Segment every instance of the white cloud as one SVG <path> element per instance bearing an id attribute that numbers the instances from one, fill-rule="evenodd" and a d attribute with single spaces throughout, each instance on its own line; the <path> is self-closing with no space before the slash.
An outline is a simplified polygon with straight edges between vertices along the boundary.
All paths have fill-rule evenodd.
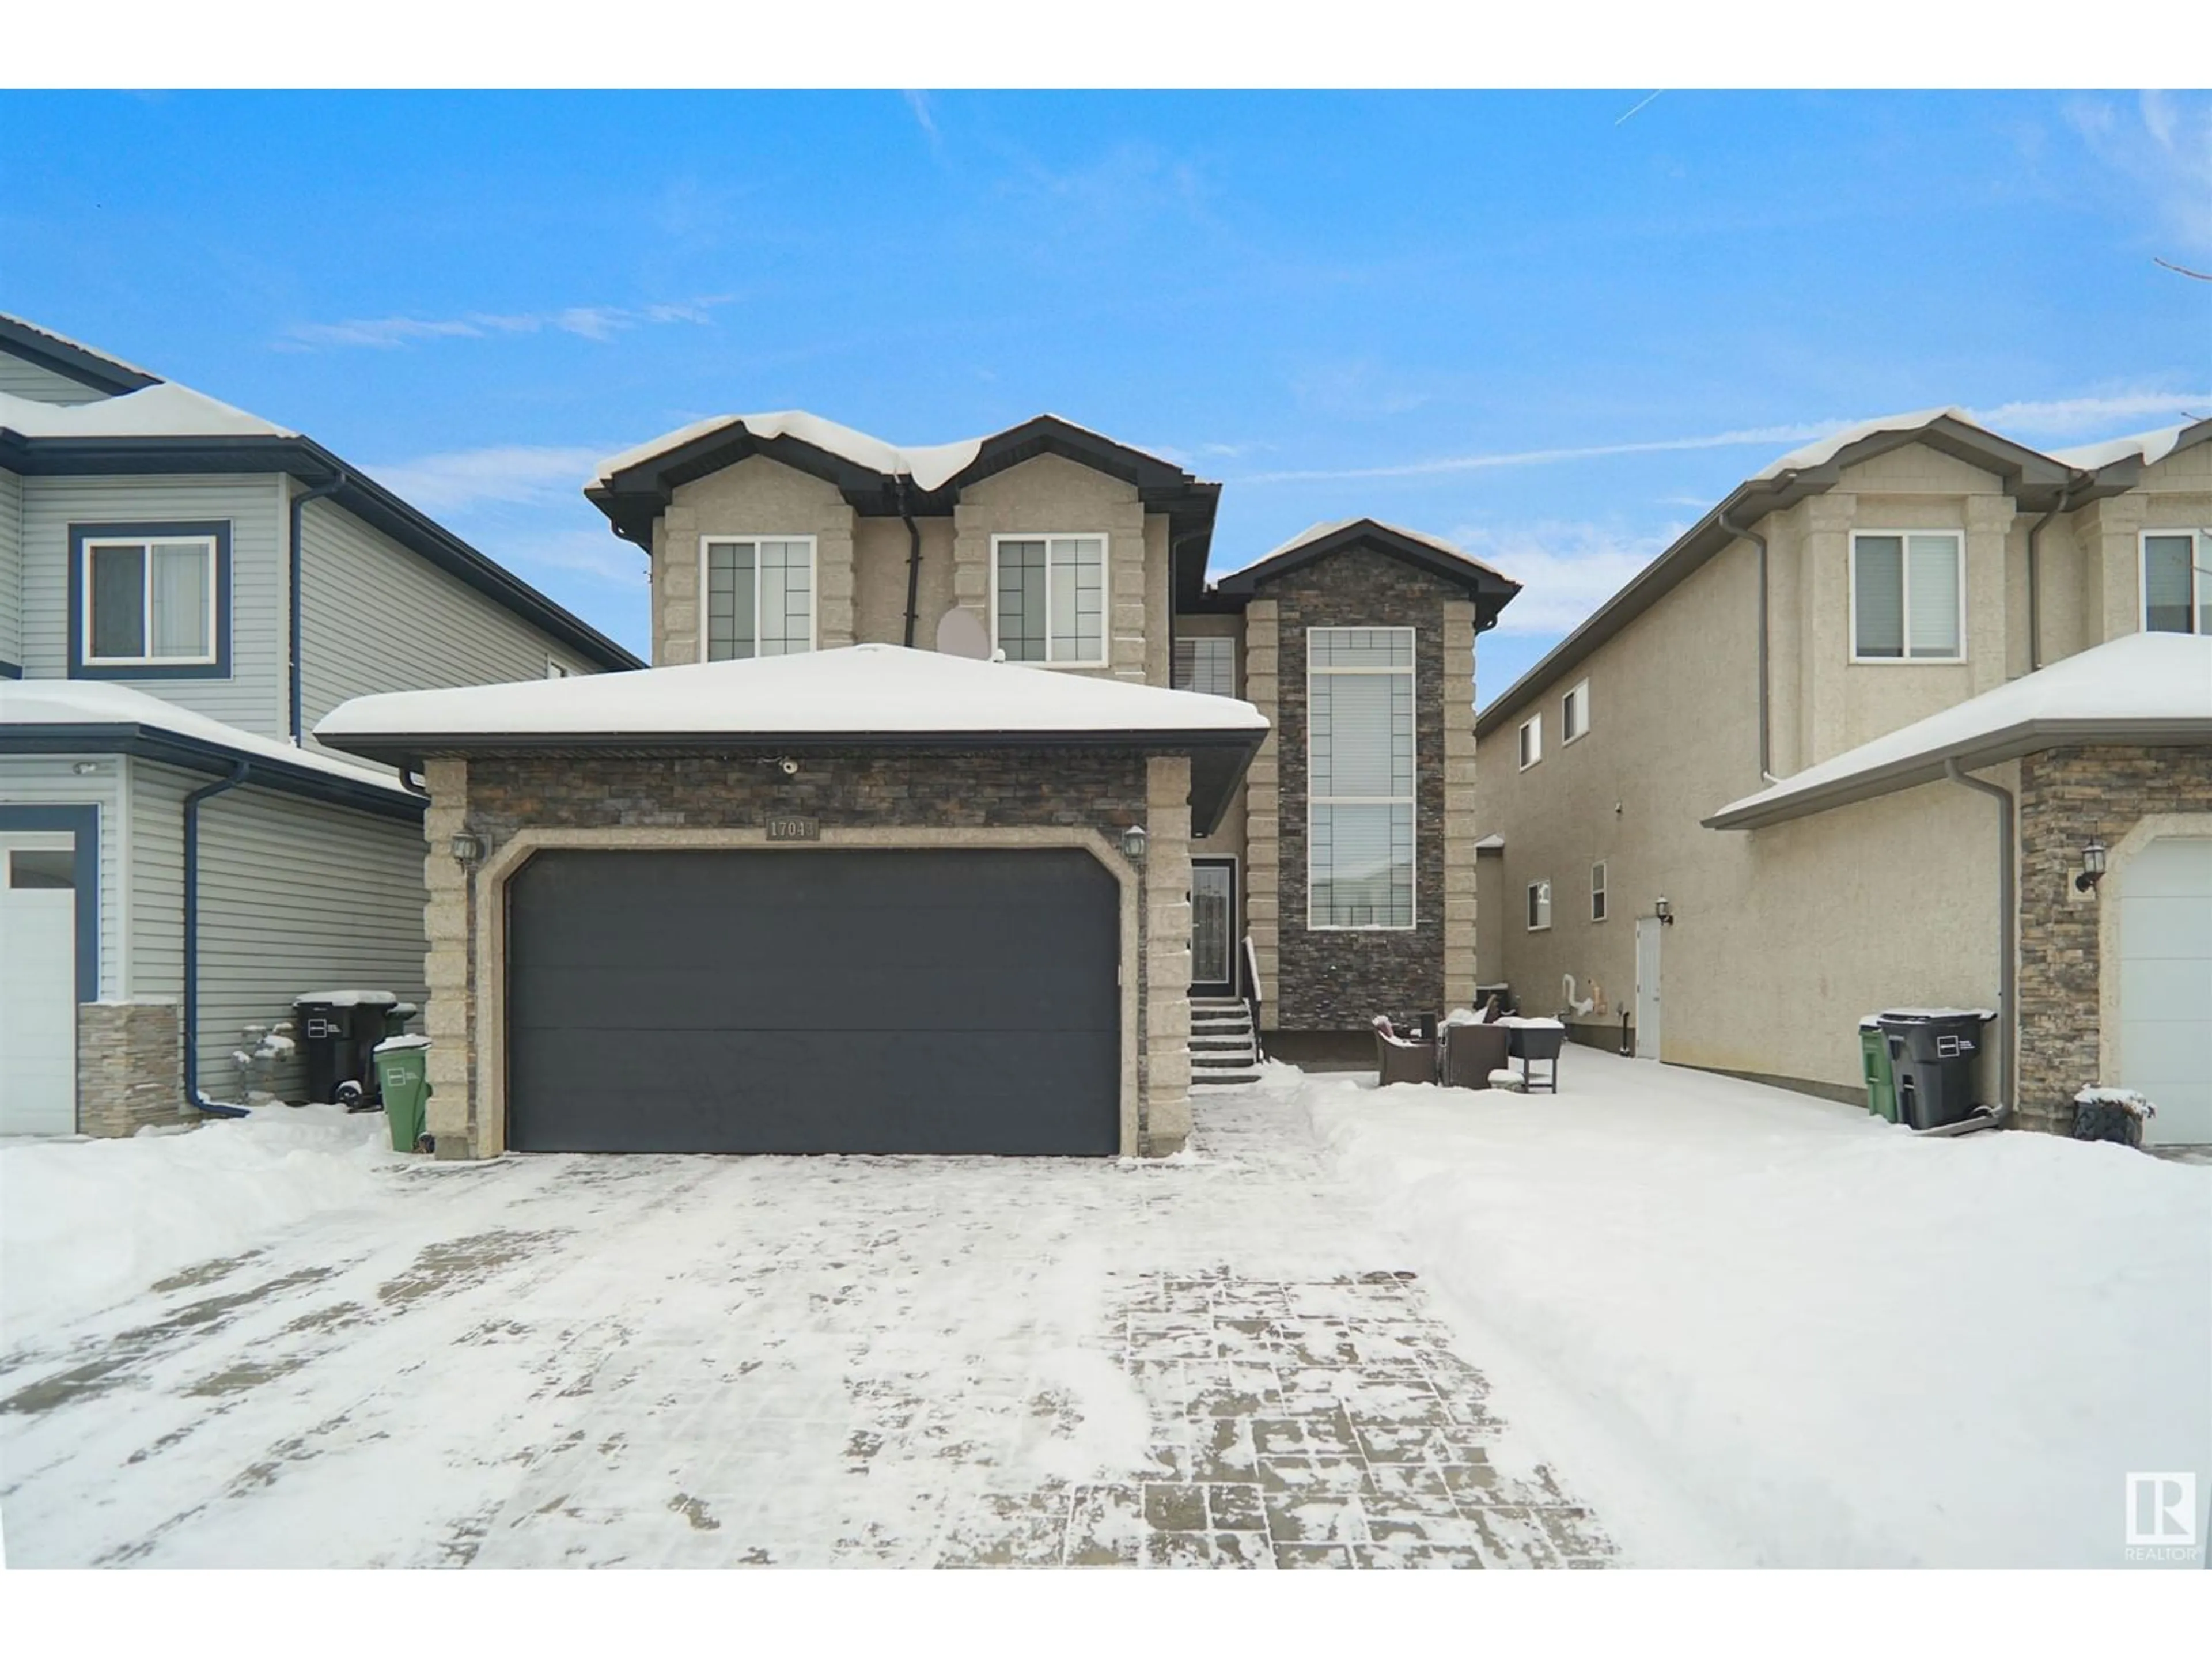
<path id="1" fill-rule="evenodd" d="M 496 559 L 532 580 L 533 570 L 574 573 L 615 587 L 643 589 L 648 583 L 647 555 L 634 544 L 618 538 L 603 524 L 598 530 L 574 529 L 540 534 L 523 530 L 505 532 L 480 539 L 477 544 Z"/>
<path id="2" fill-rule="evenodd" d="M 911 112 L 934 149 L 941 146 L 939 129 L 935 119 L 929 94 L 919 89 L 906 89 L 902 94 Z"/>
<path id="3" fill-rule="evenodd" d="M 1407 477 L 1559 463 L 1583 459 L 1747 446 L 1772 447 L 1806 442 L 1851 423 L 1839 421 L 1738 429 L 1715 434 L 1644 441 L 1506 452 L 1487 452 L 1363 468 L 1286 471 L 1253 475 L 1239 481 L 1245 483 L 1295 481 Z"/>
<path id="4" fill-rule="evenodd" d="M 1561 521 L 1501 528 L 1468 526 L 1455 529 L 1448 538 L 1522 585 L 1522 592 L 1502 612 L 1498 630 L 1504 634 L 1559 635 L 1572 629 L 1673 542 L 1683 526 L 1674 526 L 1654 534 L 1632 534 L 1595 523 Z"/>
<path id="5" fill-rule="evenodd" d="M 2067 106 L 2068 119 L 2094 157 L 2135 182 L 2162 222 L 2160 229 L 2192 253 L 2212 249 L 2212 98 L 2153 91 L 2140 94 L 2132 111 L 2110 99 L 2078 99 Z"/>
<path id="6" fill-rule="evenodd" d="M 680 302 L 661 302 L 638 307 L 578 306 L 543 312 L 519 313 L 471 313 L 456 319 L 428 319 L 404 316 L 290 325 L 279 343 L 283 349 L 296 350 L 353 348 L 391 349 L 434 340 L 559 332 L 603 343 L 636 327 L 678 323 L 708 324 L 714 307 L 728 303 L 734 296 L 720 295 Z"/>
<path id="7" fill-rule="evenodd" d="M 377 480 L 428 513 L 451 513 L 488 503 L 542 504 L 550 500 L 579 499 L 583 483 L 610 449 L 606 447 L 500 445 L 426 455 L 368 469 Z"/>
<path id="8" fill-rule="evenodd" d="M 2128 423 L 2162 423 L 2200 417 L 2212 410 L 2212 392 L 2175 392 L 2129 391 L 2108 395 L 2015 402 L 1969 411 L 1978 422 L 2000 434 L 2012 433 L 2114 435 Z"/>

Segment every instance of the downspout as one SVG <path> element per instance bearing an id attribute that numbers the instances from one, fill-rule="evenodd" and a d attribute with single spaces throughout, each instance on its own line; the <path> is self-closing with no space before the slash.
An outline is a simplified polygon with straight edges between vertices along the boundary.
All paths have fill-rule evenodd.
<path id="1" fill-rule="evenodd" d="M 907 529 L 909 540 L 907 603 L 905 617 L 903 643 L 908 649 L 914 647 L 918 618 L 918 586 L 921 552 L 921 541 L 917 522 L 908 509 L 906 474 L 894 474 L 898 513 Z"/>
<path id="2" fill-rule="evenodd" d="M 2028 529 L 2027 542 L 2028 624 L 2031 673 L 2042 667 L 2041 653 L 2039 538 L 2045 528 L 2068 508 L 2073 483 L 2069 475 L 2053 507 Z"/>
<path id="3" fill-rule="evenodd" d="M 1771 771 L 1770 681 L 1770 607 L 1769 544 L 1765 535 L 1754 528 L 1736 526 L 1730 521 L 1724 508 L 1717 514 L 1717 522 L 1725 533 L 1753 542 L 1758 552 L 1757 612 L 1758 619 L 1758 692 L 1759 775 L 1763 785 L 1779 782 Z"/>
<path id="4" fill-rule="evenodd" d="M 249 1115 L 246 1108 L 208 1101 L 200 1091 L 198 1073 L 197 1042 L 198 1032 L 198 817 L 201 803 L 246 782 L 251 763 L 240 760 L 228 777 L 189 793 L 183 802 L 183 1004 L 182 1032 L 185 1105 L 212 1116 L 234 1118 Z"/>
<path id="5" fill-rule="evenodd" d="M 1996 799 L 2000 808 L 2001 967 L 2000 994 L 2000 1107 L 2008 1107 L 2014 1103 L 2017 1032 L 2017 992 L 2014 799 L 2011 792 L 1998 785 L 1966 775 L 1954 757 L 1946 760 L 1946 775 L 1951 781 Z"/>
<path id="6" fill-rule="evenodd" d="M 301 637 L 302 634 L 301 588 L 302 562 L 303 508 L 308 502 L 331 495 L 348 483 L 350 477 L 342 466 L 327 483 L 292 496 L 289 509 L 289 729 L 291 744 L 299 747 L 302 740 Z"/>

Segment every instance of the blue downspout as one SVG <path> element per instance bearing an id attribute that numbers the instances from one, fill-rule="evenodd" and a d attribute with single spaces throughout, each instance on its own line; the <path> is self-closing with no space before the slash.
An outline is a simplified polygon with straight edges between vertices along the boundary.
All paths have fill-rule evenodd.
<path id="1" fill-rule="evenodd" d="M 349 483 L 349 475 L 341 467 L 329 482 L 294 495 L 290 501 L 289 551 L 289 728 L 291 743 L 297 747 L 302 741 L 301 637 L 302 610 L 301 594 L 302 557 L 303 509 L 308 502 L 331 495 Z"/>
<path id="2" fill-rule="evenodd" d="M 183 804 L 183 1058 L 185 1105 L 210 1115 L 234 1118 L 249 1115 L 246 1108 L 209 1101 L 200 1091 L 198 1075 L 197 1042 L 198 1032 L 198 814 L 202 802 L 246 783 L 251 769 L 249 762 L 239 761 L 228 777 L 187 794 Z"/>

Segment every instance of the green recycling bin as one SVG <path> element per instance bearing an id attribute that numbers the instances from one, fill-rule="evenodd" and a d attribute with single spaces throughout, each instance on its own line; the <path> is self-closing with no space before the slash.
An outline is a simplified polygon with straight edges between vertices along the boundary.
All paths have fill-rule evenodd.
<path id="1" fill-rule="evenodd" d="M 1896 1087 L 1886 1038 L 1877 1019 L 1870 1015 L 1859 1023 L 1863 1079 L 1867 1088 L 1869 1110 L 1873 1114 L 1893 1123 L 1899 1120 Z"/>
<path id="2" fill-rule="evenodd" d="M 431 1040 L 425 1036 L 402 1035 L 386 1038 L 374 1048 L 374 1059 L 393 1149 L 401 1152 L 416 1152 L 424 1134 L 426 1123 L 426 1105 L 431 1089 L 427 1073 L 427 1057 Z"/>

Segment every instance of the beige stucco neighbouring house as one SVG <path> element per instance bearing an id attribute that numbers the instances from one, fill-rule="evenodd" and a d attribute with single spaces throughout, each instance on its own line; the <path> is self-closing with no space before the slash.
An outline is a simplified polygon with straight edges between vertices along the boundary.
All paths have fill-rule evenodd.
<path id="1" fill-rule="evenodd" d="M 2212 1050 L 2212 659 L 2196 648 L 2212 624 L 2212 422 L 2062 454 L 2039 453 L 1946 410 L 1869 423 L 1784 458 L 1745 483 L 1483 712 L 1478 721 L 1485 829 L 1503 842 L 1492 860 L 1508 923 L 1483 933 L 1481 976 L 1510 982 L 1525 1009 L 1564 1012 L 1583 1040 L 1844 1098 L 1864 1098 L 1857 1021 L 1887 1006 L 1996 1009 L 1979 1086 L 2035 1126 L 2065 1127 L 2075 1090 L 2100 1083 L 2164 1097 L 2154 1139 L 2212 1140 L 2206 1069 L 2179 1057 Z M 2030 692 L 2046 710 L 2033 733 L 1964 735 Z M 1934 767 L 1883 771 L 1884 745 L 1933 726 Z M 2069 659 L 2145 632 L 2192 636 L 2178 649 L 2128 647 L 2065 674 Z M 2140 703 L 2097 714 L 2094 690 L 2118 675 L 2148 682 Z M 1826 768 L 1881 785 L 1792 793 Z M 2111 862 L 2102 886 L 2073 882 L 2093 842 Z M 2195 919 L 2172 936 L 2154 913 Z"/>

